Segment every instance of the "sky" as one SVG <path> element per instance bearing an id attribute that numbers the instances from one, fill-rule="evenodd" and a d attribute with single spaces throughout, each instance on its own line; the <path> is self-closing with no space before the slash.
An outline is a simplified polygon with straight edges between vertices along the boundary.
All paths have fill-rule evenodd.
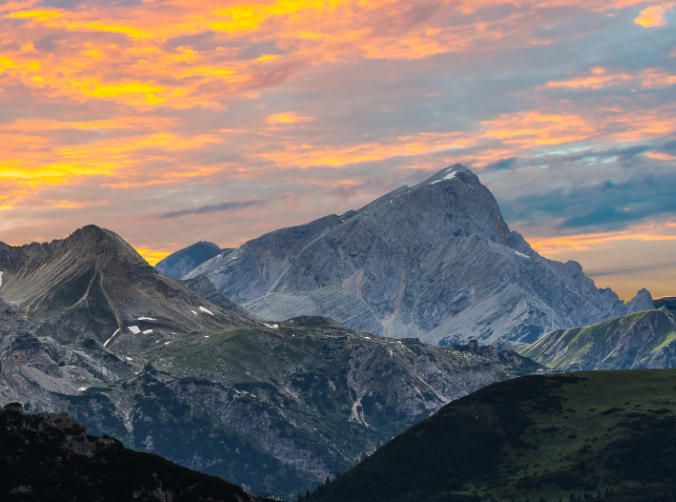
<path id="1" fill-rule="evenodd" d="M 357 208 L 403 184 L 414 184 L 457 162 L 470 167 L 493 192 L 510 227 L 521 233 L 541 255 L 562 261 L 577 260 L 600 287 L 610 287 L 627 301 L 643 286 L 657 297 L 676 293 L 676 2 L 625 0 L 373 0 L 260 0 L 255 2 L 220 0 L 0 0 L 0 241 L 14 245 L 65 237 L 81 226 L 93 223 L 119 233 L 151 263 L 200 239 L 233 248 L 266 232 Z"/>

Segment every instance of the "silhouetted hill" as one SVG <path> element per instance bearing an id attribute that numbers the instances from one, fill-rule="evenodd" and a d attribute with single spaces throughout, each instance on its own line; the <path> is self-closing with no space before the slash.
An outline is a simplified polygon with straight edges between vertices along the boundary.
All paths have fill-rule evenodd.
<path id="1" fill-rule="evenodd" d="M 89 435 L 85 427 L 65 414 L 40 413 L 24 415 L 21 406 L 15 403 L 0 409 L 0 499 L 4 501 L 41 502 L 47 501 L 60 502 L 96 501 L 101 502 L 151 501 L 192 502 L 257 502 L 262 500 L 223 480 L 178 466 L 156 455 L 126 449 L 119 441 L 108 436 L 96 437 Z"/>

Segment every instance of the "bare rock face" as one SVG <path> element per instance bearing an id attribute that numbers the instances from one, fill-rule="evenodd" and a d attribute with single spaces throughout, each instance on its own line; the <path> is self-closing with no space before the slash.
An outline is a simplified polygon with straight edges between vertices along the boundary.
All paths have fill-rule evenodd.
<path id="1" fill-rule="evenodd" d="M 413 188 L 402 187 L 359 210 L 339 216 L 332 215 L 302 226 L 279 230 L 248 242 L 228 255 L 215 257 L 188 274 L 188 278 L 206 274 L 220 291 L 262 317 L 277 321 L 297 315 L 320 315 L 334 318 L 349 327 L 377 332 L 392 337 L 417 337 L 426 342 L 450 344 L 476 339 L 484 343 L 499 340 L 532 342 L 551 330 L 596 322 L 626 313 L 626 306 L 610 289 L 598 290 L 576 262 L 558 263 L 540 257 L 518 233 L 510 231 L 492 194 L 469 169 L 456 164 Z"/>

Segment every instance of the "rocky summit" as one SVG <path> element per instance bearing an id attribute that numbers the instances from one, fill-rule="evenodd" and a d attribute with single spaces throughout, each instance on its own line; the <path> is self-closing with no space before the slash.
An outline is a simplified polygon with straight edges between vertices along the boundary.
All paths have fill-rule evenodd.
<path id="1" fill-rule="evenodd" d="M 186 279 L 206 275 L 222 293 L 262 317 L 276 322 L 299 315 L 319 315 L 335 319 L 346 326 L 394 337 L 417 337 L 426 342 L 449 345 L 475 339 L 485 342 L 500 340 L 532 342 L 551 330 L 598 322 L 627 312 L 625 304 L 610 289 L 598 289 L 576 262 L 559 263 L 540 257 L 518 233 L 511 231 L 502 216 L 495 198 L 471 170 L 455 164 L 414 187 L 403 186 L 359 210 L 328 216 L 304 225 L 278 230 L 246 243 L 228 255 L 218 255 L 187 274 Z"/>

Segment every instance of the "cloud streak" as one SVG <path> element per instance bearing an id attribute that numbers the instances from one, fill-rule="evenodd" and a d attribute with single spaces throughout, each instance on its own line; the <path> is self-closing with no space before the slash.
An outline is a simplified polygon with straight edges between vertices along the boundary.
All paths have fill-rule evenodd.
<path id="1" fill-rule="evenodd" d="M 173 219 L 191 215 L 201 215 L 211 213 L 229 212 L 252 207 L 262 207 L 268 202 L 264 200 L 242 200 L 240 201 L 228 201 L 217 204 L 206 205 L 195 208 L 186 208 L 173 211 L 168 211 L 153 215 L 146 216 L 145 218 L 149 218 L 159 220 Z"/>

